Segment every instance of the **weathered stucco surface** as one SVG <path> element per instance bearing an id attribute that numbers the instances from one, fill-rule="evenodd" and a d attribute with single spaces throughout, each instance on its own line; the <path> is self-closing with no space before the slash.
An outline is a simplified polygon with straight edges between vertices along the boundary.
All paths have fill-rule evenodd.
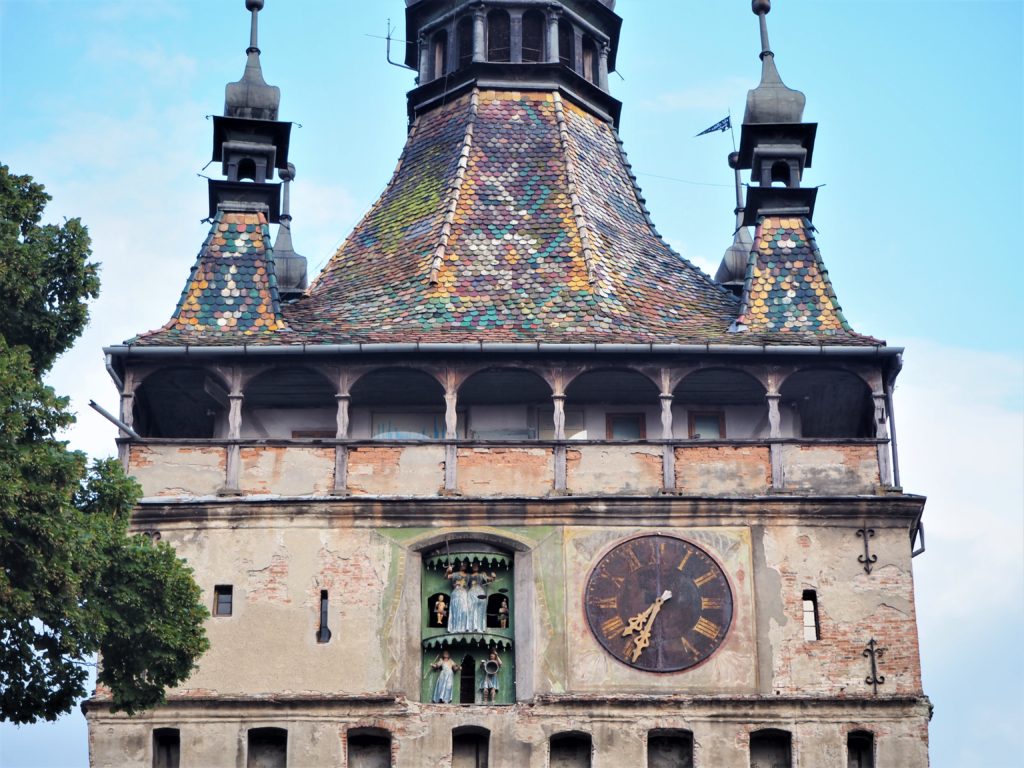
<path id="1" fill-rule="evenodd" d="M 803 491 L 814 491 L 831 494 L 854 493 L 873 493 L 880 485 L 877 449 L 874 445 L 784 445 L 783 450 L 785 484 L 786 490 Z"/>
<path id="2" fill-rule="evenodd" d="M 334 482 L 335 452 L 333 448 L 263 446 L 241 448 L 241 475 L 240 488 L 243 493 L 258 494 L 271 494 L 287 496 L 326 495 L 332 490 Z"/>
<path id="3" fill-rule="evenodd" d="M 553 487 L 554 471 L 553 451 L 549 448 L 459 448 L 458 453 L 458 489 L 463 495 L 478 496 L 492 496 L 537 497 L 547 495 Z"/>
<path id="4" fill-rule="evenodd" d="M 436 496 L 444 486 L 444 447 L 440 445 L 357 447 L 348 452 L 348 490 L 354 495 L 369 495 Z"/>
<path id="5" fill-rule="evenodd" d="M 213 495 L 226 486 L 226 449 L 222 446 L 179 446 L 150 444 L 130 446 L 128 471 L 140 482 L 145 497 L 172 496 L 176 497 Z"/>
<path id="6" fill-rule="evenodd" d="M 581 494 L 632 494 L 641 495 L 656 494 L 662 489 L 662 457 L 660 447 L 633 445 L 596 444 L 575 446 L 567 451 L 567 475 L 568 487 L 571 492 Z"/>
<path id="7" fill-rule="evenodd" d="M 679 492 L 697 494 L 726 495 L 763 494 L 771 485 L 771 466 L 768 446 L 711 446 L 693 445 L 675 448 L 676 470 L 676 487 Z"/>

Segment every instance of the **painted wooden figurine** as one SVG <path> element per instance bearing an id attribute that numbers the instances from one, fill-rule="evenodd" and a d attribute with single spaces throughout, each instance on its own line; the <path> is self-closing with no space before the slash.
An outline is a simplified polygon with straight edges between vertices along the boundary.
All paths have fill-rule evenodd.
<path id="1" fill-rule="evenodd" d="M 452 590 L 450 594 L 448 630 L 451 633 L 459 633 L 471 631 L 472 619 L 472 610 L 469 594 L 467 590 L 468 577 L 463 566 L 456 560 L 459 570 L 455 571 L 450 564 L 446 570 L 446 578 L 452 583 Z"/>
<path id="2" fill-rule="evenodd" d="M 496 579 L 496 573 L 487 574 L 480 571 L 479 565 L 474 564 L 468 579 L 470 612 L 468 626 L 468 631 L 475 632 L 486 632 L 487 595 L 486 588 L 488 584 Z"/>
<path id="3" fill-rule="evenodd" d="M 498 656 L 497 651 L 493 650 L 489 653 L 489 658 L 485 661 L 481 661 L 480 665 L 483 669 L 483 674 L 480 689 L 483 694 L 483 698 L 485 702 L 493 702 L 499 689 L 498 675 L 502 665 L 502 663 Z"/>
<path id="4" fill-rule="evenodd" d="M 507 629 L 509 625 L 509 608 L 507 599 L 503 599 L 501 605 L 498 610 L 498 626 L 502 629 Z"/>
<path id="5" fill-rule="evenodd" d="M 460 670 L 460 666 L 450 658 L 450 653 L 446 650 L 442 652 L 441 657 L 431 664 L 431 668 L 439 672 L 432 698 L 432 703 L 451 703 L 453 698 L 454 684 L 454 673 Z"/>
<path id="6" fill-rule="evenodd" d="M 437 599 L 434 610 L 436 626 L 445 626 L 445 620 L 448 614 L 448 607 L 442 594 Z"/>

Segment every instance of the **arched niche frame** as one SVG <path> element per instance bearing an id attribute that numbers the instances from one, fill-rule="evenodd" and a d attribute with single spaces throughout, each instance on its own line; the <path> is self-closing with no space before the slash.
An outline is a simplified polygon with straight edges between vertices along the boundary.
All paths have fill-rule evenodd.
<path id="1" fill-rule="evenodd" d="M 780 408 L 790 410 L 796 417 L 796 436 L 806 438 L 876 438 L 876 412 L 873 391 L 863 376 L 845 367 L 801 367 L 786 377 L 779 386 Z"/>
<path id="2" fill-rule="evenodd" d="M 227 437 L 227 421 L 230 408 L 231 388 L 227 379 L 211 368 L 187 365 L 172 365 L 132 371 L 130 419 L 125 419 L 143 438 L 188 439 L 210 439 Z"/>
<path id="3" fill-rule="evenodd" d="M 246 372 L 242 379 L 241 438 L 332 438 L 336 436 L 337 378 L 320 366 L 294 365 L 276 365 Z"/>

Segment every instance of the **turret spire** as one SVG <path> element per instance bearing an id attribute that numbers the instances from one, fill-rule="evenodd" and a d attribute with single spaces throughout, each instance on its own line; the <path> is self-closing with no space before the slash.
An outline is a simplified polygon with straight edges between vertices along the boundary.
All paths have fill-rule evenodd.
<path id="1" fill-rule="evenodd" d="M 762 77 L 759 86 L 748 93 L 744 123 L 801 123 L 806 100 L 805 96 L 802 92 L 788 88 L 782 81 L 774 61 L 774 54 L 770 47 L 766 17 L 771 9 L 771 0 L 752 0 L 752 10 L 759 17 L 761 40 Z"/>
<path id="2" fill-rule="evenodd" d="M 279 87 L 267 85 L 262 73 L 258 43 L 258 12 L 264 8 L 264 0 L 246 0 L 246 7 L 251 13 L 250 44 L 246 51 L 247 63 L 241 80 L 227 85 L 225 97 L 225 116 L 250 118 L 277 121 L 281 93 Z"/>
<path id="3" fill-rule="evenodd" d="M 729 165 L 734 170 L 736 201 L 734 212 L 736 216 L 736 228 L 733 242 L 726 251 L 721 264 L 715 276 L 716 281 L 728 287 L 737 295 L 742 293 L 743 286 L 750 254 L 753 248 L 753 242 L 748 229 L 744 224 L 744 201 L 739 155 L 736 151 L 729 155 Z"/>
<path id="4" fill-rule="evenodd" d="M 287 168 L 279 171 L 279 176 L 284 183 L 284 196 L 279 229 L 273 249 L 275 272 L 279 293 L 282 299 L 291 299 L 301 295 L 307 286 L 307 259 L 294 251 L 291 233 L 292 217 L 290 213 L 290 186 L 295 177 L 295 165 L 288 163 Z"/>

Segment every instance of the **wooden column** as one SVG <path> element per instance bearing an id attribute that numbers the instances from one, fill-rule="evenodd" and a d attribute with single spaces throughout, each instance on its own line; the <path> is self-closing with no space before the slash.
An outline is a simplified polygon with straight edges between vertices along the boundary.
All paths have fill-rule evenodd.
<path id="1" fill-rule="evenodd" d="M 605 91 L 609 91 L 609 67 L 610 45 L 606 42 L 602 42 L 599 46 L 598 79 L 598 86 Z"/>
<path id="2" fill-rule="evenodd" d="M 484 8 L 481 6 L 474 9 L 473 14 L 473 62 L 483 62 L 487 60 L 486 36 L 486 16 Z"/>
<path id="3" fill-rule="evenodd" d="M 874 407 L 875 436 L 886 441 L 877 445 L 880 483 L 884 487 L 892 487 L 894 483 L 891 456 L 891 445 L 889 441 L 889 433 L 887 415 L 887 398 L 884 391 L 874 391 L 872 395 Z"/>
<path id="4" fill-rule="evenodd" d="M 450 376 L 445 395 L 445 402 L 446 406 L 445 417 L 446 430 L 445 435 L 446 444 L 445 451 L 445 472 L 444 489 L 446 493 L 454 493 L 457 489 L 457 455 L 458 447 L 456 442 L 458 435 L 457 404 L 457 390 Z"/>
<path id="5" fill-rule="evenodd" d="M 567 492 L 567 464 L 565 440 L 565 405 L 566 395 L 561 391 L 557 391 L 552 394 L 553 408 L 554 435 L 557 442 L 554 455 L 554 490 L 556 494 Z"/>
<path id="6" fill-rule="evenodd" d="M 781 419 L 779 407 L 781 396 L 773 386 L 766 395 L 770 432 L 770 449 L 772 488 L 780 491 L 784 486 L 783 446 L 778 441 L 781 437 Z"/>
<path id="7" fill-rule="evenodd" d="M 552 8 L 547 10 L 547 59 L 548 63 L 557 63 L 560 61 L 559 40 L 559 31 L 558 29 L 561 10 L 556 8 Z"/>
<path id="8" fill-rule="evenodd" d="M 674 398 L 672 392 L 664 392 L 660 393 L 661 408 L 662 438 L 665 442 L 663 446 L 663 493 L 675 493 L 676 480 L 675 465 L 675 450 L 673 442 L 673 416 L 672 409 Z"/>
<path id="9" fill-rule="evenodd" d="M 231 390 L 228 396 L 229 402 L 228 425 L 228 438 L 230 442 L 227 449 L 225 486 L 222 491 L 222 495 L 240 495 L 240 446 L 238 441 L 241 439 L 242 409 L 244 397 L 241 386 L 241 372 L 237 367 L 232 370 L 230 381 Z"/>
<path id="10" fill-rule="evenodd" d="M 336 430 L 336 438 L 340 440 L 348 440 L 350 430 L 350 403 L 351 397 L 346 385 L 343 386 L 335 396 L 337 401 Z M 348 449 L 347 445 L 340 444 L 335 446 L 335 479 L 332 495 L 347 495 L 347 469 Z"/>

